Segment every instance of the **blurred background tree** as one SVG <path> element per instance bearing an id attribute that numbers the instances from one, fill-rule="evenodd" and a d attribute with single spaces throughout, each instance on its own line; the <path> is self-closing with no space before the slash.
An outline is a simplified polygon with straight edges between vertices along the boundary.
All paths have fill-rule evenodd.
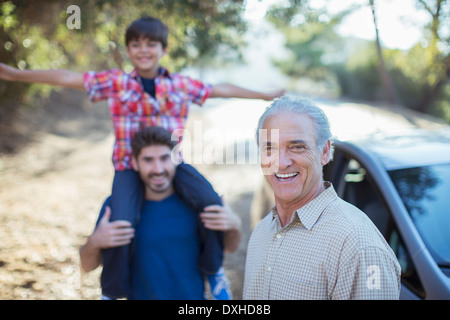
<path id="1" fill-rule="evenodd" d="M 126 27 L 134 20 L 148 14 L 161 19 L 169 27 L 169 54 L 160 62 L 174 72 L 186 66 L 201 66 L 215 60 L 227 61 L 241 57 L 239 49 L 243 46 L 241 35 L 246 31 L 246 24 L 242 17 L 243 1 L 225 0 L 154 0 L 150 1 L 138 0 L 88 0 L 66 1 L 44 0 L 21 0 L 16 1 L 0 1 L 0 61 L 21 68 L 37 69 L 62 68 L 80 71 L 99 70 L 106 68 L 120 68 L 131 72 L 132 67 L 126 58 L 124 39 Z M 0 82 L 0 103 L 10 99 L 26 99 L 37 89 L 41 95 L 55 88 Z M 68 29 L 66 22 L 71 14 L 66 11 L 69 6 L 74 4 L 80 8 L 81 29 Z"/>
<path id="2" fill-rule="evenodd" d="M 0 62 L 22 69 L 68 69 L 80 72 L 91 70 L 99 71 L 108 68 L 120 68 L 129 72 L 133 68 L 126 56 L 124 36 L 126 29 L 131 22 L 143 16 L 149 15 L 160 19 L 169 27 L 169 53 L 160 62 L 172 72 L 176 72 L 187 66 L 201 68 L 214 64 L 223 66 L 229 62 L 241 59 L 241 50 L 245 44 L 242 37 L 246 30 L 247 26 L 242 14 L 244 10 L 244 0 L 75 0 L 20 0 L 8 1 L 0 0 Z M 75 109 L 80 113 L 83 107 L 83 98 L 76 92 L 44 85 L 0 81 L 0 152 L 14 152 L 22 143 L 31 139 L 37 128 L 53 126 L 57 119 L 75 115 Z M 69 28 L 68 19 L 75 13 L 67 8 L 74 4 L 80 8 L 80 28 Z M 60 104 L 64 104 L 66 108 L 61 108 Z"/>
<path id="3" fill-rule="evenodd" d="M 393 107 L 397 104 L 450 121 L 450 33 L 449 29 L 450 13 L 450 3 L 446 0 L 415 0 L 416 8 L 428 14 L 430 22 L 424 26 L 423 35 L 419 42 L 408 50 L 390 49 L 381 46 L 375 17 L 380 14 L 377 10 L 377 1 L 370 0 L 351 6 L 337 14 L 329 14 L 326 5 L 321 9 L 311 9 L 312 0 L 288 0 L 273 5 L 266 16 L 286 37 L 286 47 L 292 56 L 288 59 L 273 62 L 286 74 L 295 79 L 308 78 L 313 79 L 318 83 L 336 87 L 338 94 L 352 98 L 376 101 L 389 101 Z M 366 6 L 372 9 L 374 28 L 377 32 L 374 41 L 343 38 L 336 33 L 336 28 L 348 14 L 362 6 Z"/>
<path id="4" fill-rule="evenodd" d="M 124 40 L 125 28 L 134 20 L 145 15 L 155 16 L 164 21 L 170 29 L 169 44 L 169 54 L 160 62 L 173 72 L 182 70 L 186 66 L 202 69 L 211 66 L 223 68 L 227 62 L 241 60 L 241 53 L 245 48 L 244 35 L 248 27 L 244 15 L 246 0 L 80 0 L 72 1 L 42 0 L 0 1 L 0 61 L 17 67 L 30 69 L 63 68 L 80 71 L 121 68 L 128 72 L 133 68 L 126 58 Z M 378 0 L 363 0 L 339 13 L 329 13 L 326 5 L 331 0 L 322 0 L 326 4 L 322 8 L 312 7 L 313 0 L 273 1 L 266 17 L 285 37 L 287 50 L 290 54 L 288 58 L 274 58 L 273 63 L 284 73 L 299 83 L 297 79 L 307 79 L 340 96 L 373 101 L 390 101 L 418 111 L 438 116 L 450 122 L 450 33 L 448 25 L 450 18 L 450 5 L 448 0 L 414 0 L 417 9 L 428 14 L 429 23 L 424 26 L 421 40 L 408 50 L 384 48 L 377 37 L 372 41 L 350 38 L 344 38 L 337 33 L 337 28 L 349 14 L 361 7 L 369 8 L 372 4 L 374 23 L 381 13 L 377 9 Z M 0 81 L 0 131 L 19 108 L 43 104 L 39 99 L 59 90 L 53 87 Z M 80 7 L 81 29 L 68 29 L 66 22 L 70 15 L 66 8 L 74 4 Z M 387 94 L 385 78 L 379 76 L 384 73 L 388 80 L 393 95 Z M 297 84 L 291 90 L 302 91 L 302 86 Z"/>

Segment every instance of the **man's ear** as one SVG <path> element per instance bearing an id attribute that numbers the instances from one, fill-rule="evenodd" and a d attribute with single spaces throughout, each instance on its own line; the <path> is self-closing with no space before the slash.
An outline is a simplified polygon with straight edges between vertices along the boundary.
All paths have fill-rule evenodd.
<path id="1" fill-rule="evenodd" d="M 131 159 L 131 164 L 133 169 L 138 172 L 139 171 L 138 162 L 137 164 L 137 160 L 133 155 Z"/>
<path id="2" fill-rule="evenodd" d="M 332 141 L 328 140 L 324 147 L 322 151 L 321 158 L 321 162 L 322 166 L 326 165 L 329 162 L 331 153 L 331 142 Z"/>
<path id="3" fill-rule="evenodd" d="M 182 154 L 181 156 L 180 144 L 178 143 L 171 151 L 171 159 L 173 163 L 177 166 L 183 161 Z"/>

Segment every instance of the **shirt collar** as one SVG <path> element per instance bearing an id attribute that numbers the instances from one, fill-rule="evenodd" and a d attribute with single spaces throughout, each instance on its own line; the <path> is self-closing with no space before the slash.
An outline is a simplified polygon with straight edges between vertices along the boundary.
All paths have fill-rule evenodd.
<path id="1" fill-rule="evenodd" d="M 304 206 L 294 211 L 291 221 L 297 216 L 306 229 L 311 230 L 318 220 L 325 208 L 333 201 L 338 197 L 331 182 L 324 182 L 325 190 L 315 198 Z M 273 219 L 277 218 L 277 211 L 275 206 L 272 210 Z"/>
<path id="2" fill-rule="evenodd" d="M 167 69 L 163 67 L 161 67 L 158 69 L 158 73 L 157 77 L 163 76 L 161 77 L 171 78 L 171 75 Z M 136 69 L 133 69 L 131 73 L 128 75 L 133 78 L 138 79 L 140 78 Z"/>
<path id="3" fill-rule="evenodd" d="M 304 226 L 309 230 L 314 226 L 323 212 L 330 202 L 334 201 L 338 197 L 331 183 L 329 182 L 324 182 L 325 190 L 315 198 L 304 206 L 296 210 L 295 212 Z"/>

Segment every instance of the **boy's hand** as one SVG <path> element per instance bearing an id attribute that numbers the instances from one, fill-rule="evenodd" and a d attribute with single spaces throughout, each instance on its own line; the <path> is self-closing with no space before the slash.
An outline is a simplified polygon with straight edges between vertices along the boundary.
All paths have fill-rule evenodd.
<path id="1" fill-rule="evenodd" d="M 90 240 L 93 246 L 99 249 L 104 249 L 126 245 L 130 243 L 132 238 L 134 238 L 134 229 L 129 221 L 121 220 L 117 220 L 110 223 L 111 209 L 107 207 L 104 214 L 99 223 L 96 229 L 92 235 Z"/>
<path id="2" fill-rule="evenodd" d="M 2 80 L 11 81 L 15 81 L 15 79 L 14 75 L 17 69 L 7 65 L 3 63 L 0 63 L 0 79 Z"/>
<path id="3" fill-rule="evenodd" d="M 210 97 L 213 98 L 221 97 L 224 98 L 233 98 L 256 99 L 261 99 L 265 100 L 270 101 L 281 96 L 285 94 L 285 90 L 278 90 L 274 92 L 262 92 L 254 91 L 239 87 L 228 83 L 213 85 Z"/>
<path id="4" fill-rule="evenodd" d="M 285 90 L 277 90 L 277 91 L 269 93 L 266 93 L 263 99 L 267 101 L 271 101 L 272 100 L 280 97 L 284 95 L 285 94 Z"/>

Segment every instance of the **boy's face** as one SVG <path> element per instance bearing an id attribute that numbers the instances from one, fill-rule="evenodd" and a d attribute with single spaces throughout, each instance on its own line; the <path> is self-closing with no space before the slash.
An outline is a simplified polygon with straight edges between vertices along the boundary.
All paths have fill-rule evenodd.
<path id="1" fill-rule="evenodd" d="M 167 53 L 167 48 L 163 48 L 161 42 L 156 41 L 141 37 L 138 39 L 132 40 L 128 42 L 127 49 L 127 54 L 133 65 L 136 69 L 139 75 L 145 78 L 152 78 L 156 77 L 158 71 L 160 59 Z"/>

